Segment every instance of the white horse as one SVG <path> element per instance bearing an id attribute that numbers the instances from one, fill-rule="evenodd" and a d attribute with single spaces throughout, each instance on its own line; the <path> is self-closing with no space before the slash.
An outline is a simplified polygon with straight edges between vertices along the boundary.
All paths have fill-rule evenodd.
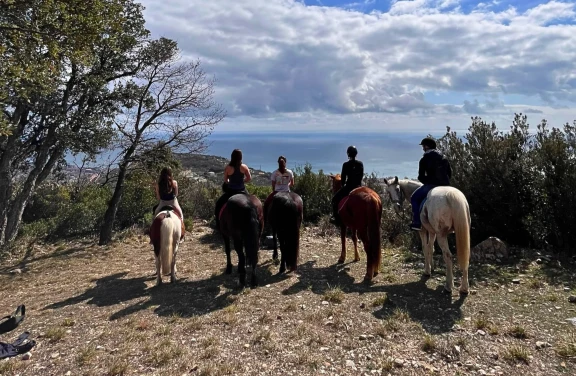
<path id="1" fill-rule="evenodd" d="M 433 189 L 429 192 L 420 214 L 422 228 L 419 232 L 422 243 L 425 260 L 425 267 L 424 274 L 430 277 L 433 266 L 433 248 L 436 237 L 443 253 L 443 257 L 446 264 L 446 279 L 445 290 L 451 292 L 453 288 L 453 273 L 452 258 L 447 239 L 448 234 L 455 232 L 457 260 L 462 274 L 462 281 L 459 293 L 467 294 L 469 290 L 468 275 L 468 270 L 470 255 L 470 230 L 471 220 L 468 202 L 462 192 L 454 187 L 446 186 L 440 186 Z M 396 177 L 391 181 L 384 179 L 385 189 L 394 205 L 396 211 L 399 212 L 404 200 L 409 202 L 413 192 L 423 184 L 417 181 L 404 179 L 400 180 Z"/>
<path id="2" fill-rule="evenodd" d="M 157 280 L 156 285 L 158 286 L 162 284 L 162 275 L 171 275 L 171 283 L 176 283 L 176 258 L 182 230 L 181 221 L 180 217 L 174 212 L 170 210 L 162 210 L 155 217 L 150 230 L 150 235 L 152 242 L 154 248 Z"/>

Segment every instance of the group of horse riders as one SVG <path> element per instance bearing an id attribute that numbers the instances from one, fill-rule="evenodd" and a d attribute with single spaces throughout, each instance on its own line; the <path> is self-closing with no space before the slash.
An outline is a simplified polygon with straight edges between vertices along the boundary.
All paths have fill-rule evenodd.
<path id="1" fill-rule="evenodd" d="M 429 136 L 420 141 L 425 155 L 419 160 L 418 179 L 423 185 L 414 192 L 411 197 L 411 204 L 413 212 L 413 218 L 409 228 L 418 231 L 422 229 L 420 218 L 420 207 L 430 190 L 438 186 L 450 186 L 452 171 L 448 160 L 437 148 L 436 141 Z M 248 193 L 245 184 L 251 181 L 251 173 L 247 165 L 242 162 L 242 150 L 234 149 L 231 155 L 231 160 L 224 170 L 224 180 L 222 186 L 223 193 L 216 203 L 214 213 L 217 225 L 219 229 L 219 213 L 228 199 L 235 194 Z M 358 152 L 356 146 L 348 146 L 347 151 L 348 161 L 343 163 L 341 172 L 342 188 L 332 197 L 332 215 L 330 222 L 339 226 L 340 220 L 338 208 L 340 201 L 356 188 L 361 187 L 364 176 L 363 163 L 356 159 Z M 183 213 L 177 199 L 178 193 L 178 183 L 174 179 L 170 168 L 166 167 L 161 172 L 155 188 L 156 197 L 159 202 L 154 209 L 154 216 L 164 207 L 171 206 L 177 211 L 183 224 Z M 278 159 L 278 168 L 271 174 L 271 183 L 273 191 L 264 202 L 264 209 L 268 206 L 271 200 L 277 192 L 290 192 L 290 187 L 294 187 L 294 173 L 286 167 L 287 159 L 281 155 Z"/>

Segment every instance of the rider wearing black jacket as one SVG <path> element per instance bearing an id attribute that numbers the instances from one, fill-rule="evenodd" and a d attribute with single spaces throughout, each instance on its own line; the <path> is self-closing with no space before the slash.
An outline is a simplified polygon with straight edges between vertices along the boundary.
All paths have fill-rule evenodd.
<path id="1" fill-rule="evenodd" d="M 340 219 L 338 213 L 338 206 L 340 201 L 354 189 L 360 187 L 362 184 L 362 180 L 364 177 L 364 170 L 363 163 L 355 159 L 358 153 L 358 152 L 355 146 L 349 146 L 347 150 L 347 154 L 349 158 L 349 161 L 345 162 L 342 167 L 341 178 L 343 185 L 341 189 L 335 194 L 332 200 L 333 216 L 329 221 L 338 225 L 340 224 Z"/>
<path id="2" fill-rule="evenodd" d="M 450 181 L 452 174 L 450 163 L 443 154 L 436 149 L 436 142 L 431 138 L 424 138 L 420 144 L 423 148 L 424 154 L 419 163 L 418 180 L 424 184 L 414 192 L 411 197 L 411 201 L 413 213 L 413 221 L 409 228 L 416 230 L 421 230 L 422 226 L 420 218 L 420 205 L 426 197 L 430 190 L 438 186 L 450 186 Z"/>

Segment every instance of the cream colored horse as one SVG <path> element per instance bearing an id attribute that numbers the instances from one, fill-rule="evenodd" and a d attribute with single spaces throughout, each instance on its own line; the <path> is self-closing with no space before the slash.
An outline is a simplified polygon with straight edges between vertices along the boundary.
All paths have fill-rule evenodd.
<path id="1" fill-rule="evenodd" d="M 453 274 L 452 255 L 449 248 L 447 238 L 448 234 L 455 232 L 457 260 L 462 274 L 462 281 L 459 293 L 467 294 L 469 290 L 468 275 L 468 270 L 470 255 L 470 231 L 471 219 L 467 200 L 461 191 L 453 187 L 441 186 L 433 189 L 428 193 L 426 201 L 420 213 L 422 228 L 419 232 L 425 258 L 425 267 L 424 274 L 430 277 L 433 266 L 433 248 L 436 237 L 443 253 L 443 257 L 446 264 L 446 279 L 445 290 L 451 292 L 453 288 Z M 400 211 L 404 200 L 409 202 L 413 192 L 423 184 L 417 181 L 404 179 L 400 180 L 396 177 L 391 181 L 385 180 L 385 189 L 394 205 L 396 212 Z"/>
<path id="2" fill-rule="evenodd" d="M 176 257 L 181 236 L 182 227 L 180 217 L 170 210 L 162 210 L 155 217 L 151 229 L 151 238 L 155 255 L 155 259 L 157 280 L 156 285 L 162 285 L 162 275 L 171 275 L 171 283 L 176 283 Z"/>

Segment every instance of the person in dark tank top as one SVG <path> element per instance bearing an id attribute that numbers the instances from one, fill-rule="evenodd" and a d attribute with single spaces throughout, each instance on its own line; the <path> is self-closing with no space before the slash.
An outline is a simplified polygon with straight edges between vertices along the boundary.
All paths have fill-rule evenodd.
<path id="1" fill-rule="evenodd" d="M 217 201 L 215 207 L 215 212 L 216 226 L 219 230 L 219 213 L 225 202 L 232 196 L 236 194 L 248 194 L 245 184 L 251 181 L 251 174 L 247 165 L 242 163 L 243 156 L 241 149 L 234 149 L 231 155 L 231 159 L 229 163 L 225 168 L 224 173 L 224 181 L 222 187 L 224 192 L 221 197 Z"/>
<path id="2" fill-rule="evenodd" d="M 348 146 L 347 153 L 349 160 L 342 165 L 341 179 L 344 186 L 333 196 L 332 203 L 333 215 L 330 219 L 330 222 L 339 226 L 340 224 L 340 220 L 338 212 L 338 206 L 341 200 L 346 196 L 354 189 L 362 186 L 362 181 L 364 177 L 364 172 L 363 163 L 356 159 L 358 152 L 356 146 Z"/>

